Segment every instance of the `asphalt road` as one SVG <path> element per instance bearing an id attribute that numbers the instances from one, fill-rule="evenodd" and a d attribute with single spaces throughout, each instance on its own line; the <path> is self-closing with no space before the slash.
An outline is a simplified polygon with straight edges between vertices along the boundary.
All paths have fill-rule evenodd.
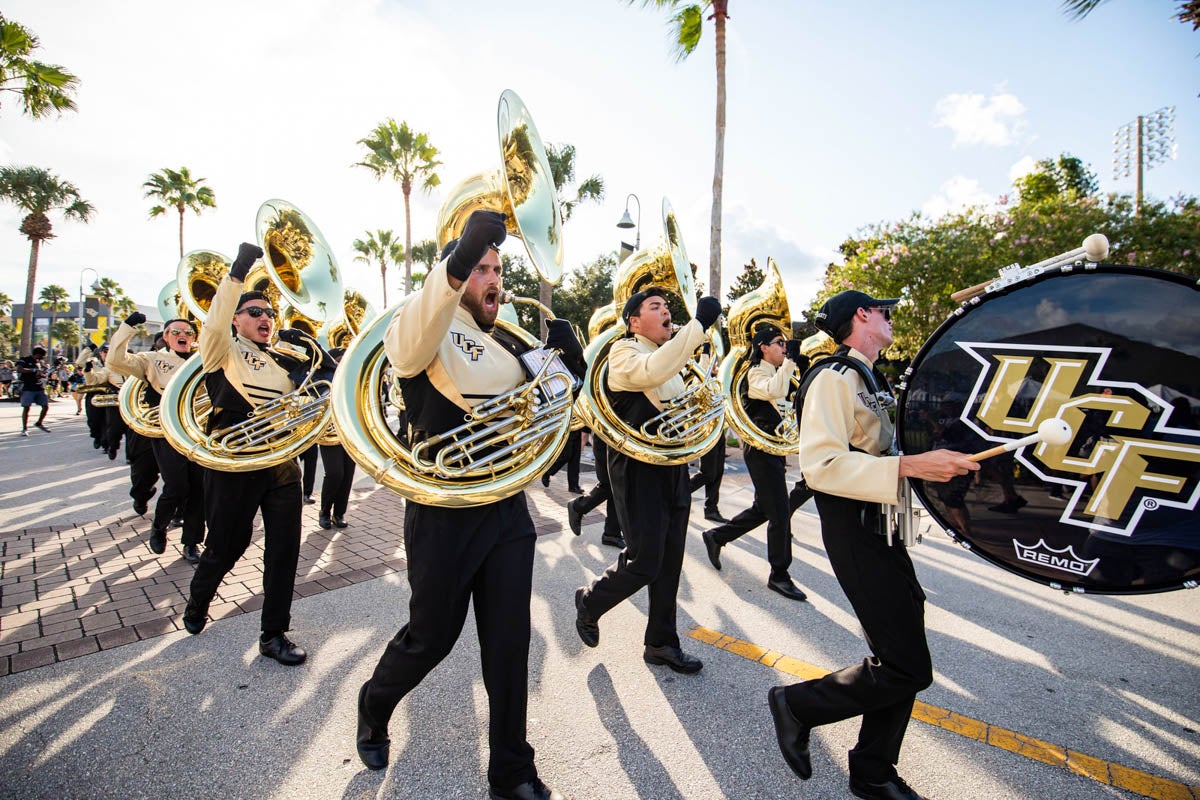
<path id="1" fill-rule="evenodd" d="M 294 638 L 311 652 L 306 665 L 288 669 L 256 656 L 257 613 L 217 621 L 197 637 L 174 633 L 0 678 L 0 798 L 485 798 L 487 704 L 471 618 L 455 650 L 401 705 L 391 723 L 393 762 L 384 774 L 365 771 L 354 754 L 354 697 L 388 640 L 405 621 L 408 589 L 403 573 L 300 599 L 293 604 Z M 599 648 L 582 647 L 573 628 L 572 592 L 608 567 L 616 551 L 599 545 L 599 517 L 591 516 L 580 539 L 565 531 L 541 537 L 537 546 L 530 662 L 529 735 L 542 779 L 569 797 L 711 800 L 718 798 L 847 798 L 846 751 L 855 743 L 856 721 L 819 728 L 813 736 L 814 777 L 803 783 L 789 771 L 778 752 L 765 700 L 768 687 L 797 680 L 787 670 L 840 668 L 867 655 L 856 621 L 828 566 L 811 506 L 794 516 L 794 577 L 811 599 L 799 605 L 767 591 L 763 528 L 726 548 L 720 573 L 708 564 L 699 533 L 705 526 L 697 495 L 680 591 L 680 623 L 685 649 L 705 660 L 703 672 L 685 677 L 641 662 L 644 594 L 602 618 Z M 1200 797 L 1200 594 L 1191 592 L 1119 597 L 1064 595 L 986 564 L 934 530 L 911 552 L 928 596 L 927 621 L 936 682 L 918 698 L 927 705 L 989 726 L 983 739 L 913 720 L 898 769 L 929 798 L 995 798 Z M 64 400 L 52 410 L 52 433 L 18 439 L 11 404 L 0 404 L 0 502 L 6 522 L 0 530 L 103 517 L 126 505 L 123 467 L 92 450 Z M 750 501 L 744 475 L 731 471 L 721 505 L 728 515 Z M 527 492 L 534 516 L 562 516 L 560 500 L 536 484 Z M 1092 778 L 1051 763 L 1034 740 L 1065 748 Z M 708 630 L 729 637 L 713 645 Z"/>

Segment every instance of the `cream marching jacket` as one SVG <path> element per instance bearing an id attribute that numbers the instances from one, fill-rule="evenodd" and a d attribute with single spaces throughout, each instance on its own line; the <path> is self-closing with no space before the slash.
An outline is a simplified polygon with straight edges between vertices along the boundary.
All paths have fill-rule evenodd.
<path id="1" fill-rule="evenodd" d="M 818 371 L 807 389 L 804 399 L 800 437 L 800 468 L 809 487 L 820 492 L 868 502 L 896 504 L 899 490 L 899 457 L 881 455 L 890 451 L 894 435 L 892 422 L 884 405 L 873 393 L 856 370 L 844 364 L 836 364 Z M 872 368 L 866 356 L 851 347 L 848 355 Z"/>
<path id="2" fill-rule="evenodd" d="M 246 287 L 225 276 L 219 284 L 208 311 L 205 334 L 201 337 L 199 353 L 206 378 L 206 387 L 214 407 L 209 427 L 216 430 L 243 420 L 249 410 L 295 389 L 296 385 L 288 375 L 294 364 L 281 364 L 265 345 L 227 332 L 237 308 L 237 302 Z"/>
<path id="3" fill-rule="evenodd" d="M 425 433 L 440 433 L 463 422 L 464 413 L 479 403 L 515 388 L 526 380 L 525 372 L 516 355 L 529 347 L 498 330 L 485 331 L 480 328 L 469 311 L 459 305 L 467 286 L 466 281 L 457 291 L 450 286 L 444 260 L 430 270 L 421 289 L 393 314 L 384 337 L 384 347 L 395 376 L 400 378 L 411 425 Z"/>
<path id="4" fill-rule="evenodd" d="M 159 350 L 132 354 L 128 352 L 128 346 L 137 331 L 123 322 L 113 337 L 107 363 L 111 369 L 126 376 L 145 380 L 155 392 L 161 395 L 168 380 L 178 367 L 186 363 L 186 359 L 168 347 Z"/>
<path id="5" fill-rule="evenodd" d="M 665 402 L 685 392 L 686 384 L 681 372 L 696 350 L 707 339 L 701 324 L 693 319 L 680 329 L 661 347 L 646 337 L 639 335 L 618 339 L 609 349 L 607 382 L 609 391 L 614 393 L 614 408 L 626 423 L 639 426 L 665 408 Z"/>
<path id="6" fill-rule="evenodd" d="M 106 362 L 101 360 L 98 355 L 91 355 L 97 351 L 85 349 L 80 352 L 75 363 L 79 366 L 83 367 L 90 363 L 92 368 L 84 374 L 84 385 L 89 386 L 107 384 L 115 390 L 120 388 L 124 380 L 123 376 L 113 369 L 106 366 Z"/>

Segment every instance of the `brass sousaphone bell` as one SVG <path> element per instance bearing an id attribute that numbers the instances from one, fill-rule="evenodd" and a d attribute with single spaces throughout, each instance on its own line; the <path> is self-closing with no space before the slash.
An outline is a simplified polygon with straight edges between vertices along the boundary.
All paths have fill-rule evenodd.
<path id="1" fill-rule="evenodd" d="M 413 501 L 443 507 L 467 507 L 491 503 L 518 493 L 547 469 L 564 446 L 571 423 L 570 381 L 556 372 L 545 372 L 509 392 L 472 407 L 463 426 L 410 447 L 393 429 L 387 415 L 396 394 L 386 378 L 389 367 L 382 340 L 393 315 L 410 298 L 404 298 L 385 311 L 352 342 L 335 374 L 332 401 L 337 427 L 348 454 L 380 484 Z M 440 246 L 460 235 L 471 212 L 481 209 L 506 213 L 508 233 L 522 241 L 536 271 L 547 283 L 558 283 L 562 274 L 563 251 L 561 215 L 545 149 L 529 112 L 515 92 L 505 90 L 498 103 L 497 128 L 503 166 L 498 171 L 470 176 L 451 191 L 438 216 L 437 240 Z M 535 349 L 541 342 L 519 327 L 499 317 L 495 325 Z"/>
<path id="2" fill-rule="evenodd" d="M 643 462 L 661 465 L 683 464 L 702 455 L 715 445 L 722 432 L 722 404 L 719 384 L 701 371 L 694 359 L 686 368 L 688 388 L 681 396 L 672 400 L 665 411 L 638 429 L 630 428 L 614 411 L 605 388 L 608 354 L 613 343 L 627 331 L 618 315 L 626 301 L 640 290 L 653 285 L 679 294 L 690 316 L 694 316 L 697 304 L 691 270 L 677 219 L 669 202 L 665 197 L 662 204 L 663 242 L 633 254 L 621 264 L 614 279 L 613 324 L 592 337 L 584 355 L 588 366 L 582 391 L 575 405 L 575 412 L 593 432 L 618 451 Z M 610 316 L 606 306 L 594 313 L 589 329 L 601 325 Z M 720 355 L 720 336 L 714 325 L 709 338 Z"/>

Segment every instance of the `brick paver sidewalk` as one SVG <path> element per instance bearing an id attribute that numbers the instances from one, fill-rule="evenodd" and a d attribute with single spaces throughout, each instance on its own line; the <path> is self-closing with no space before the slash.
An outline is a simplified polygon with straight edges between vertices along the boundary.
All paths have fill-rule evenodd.
<path id="1" fill-rule="evenodd" d="M 148 549 L 150 519 L 129 514 L 82 523 L 0 532 L 0 676 L 6 675 L 179 630 L 194 567 L 182 559 L 178 528 L 169 531 L 167 552 L 157 556 Z M 295 598 L 304 597 L 405 570 L 402 536 L 404 504 L 399 496 L 378 486 L 353 491 L 344 529 L 323 530 L 317 525 L 318 505 L 304 506 Z M 262 603 L 262 520 L 256 517 L 254 537 L 246 553 L 222 583 L 209 611 L 213 620 L 260 610 Z M 537 535 L 555 534 L 566 528 L 566 502 L 575 496 L 566 492 L 565 473 L 558 474 L 548 490 L 534 482 L 526 492 Z M 736 468 L 726 471 L 723 494 L 736 495 L 739 485 L 746 482 Z M 740 451 L 730 450 L 731 462 L 740 466 Z"/>

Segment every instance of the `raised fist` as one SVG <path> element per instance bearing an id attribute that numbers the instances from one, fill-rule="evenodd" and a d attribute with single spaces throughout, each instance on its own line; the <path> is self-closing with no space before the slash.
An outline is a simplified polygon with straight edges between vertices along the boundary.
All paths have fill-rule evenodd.
<path id="1" fill-rule="evenodd" d="M 253 244 L 244 242 L 239 245 L 238 254 L 231 267 L 229 274 L 231 278 L 241 281 L 245 278 L 254 262 L 263 256 L 263 249 Z"/>
<path id="2" fill-rule="evenodd" d="M 474 268 L 484 256 L 490 247 L 497 247 L 505 240 L 507 233 L 505 224 L 506 215 L 499 212 L 483 210 L 476 210 L 470 216 L 456 247 L 448 258 L 447 269 L 449 274 L 461 281 L 467 280 Z"/>
<path id="3" fill-rule="evenodd" d="M 127 317 L 124 321 L 125 324 L 131 327 L 135 327 L 145 322 L 147 318 L 142 312 L 134 312 Z"/>

